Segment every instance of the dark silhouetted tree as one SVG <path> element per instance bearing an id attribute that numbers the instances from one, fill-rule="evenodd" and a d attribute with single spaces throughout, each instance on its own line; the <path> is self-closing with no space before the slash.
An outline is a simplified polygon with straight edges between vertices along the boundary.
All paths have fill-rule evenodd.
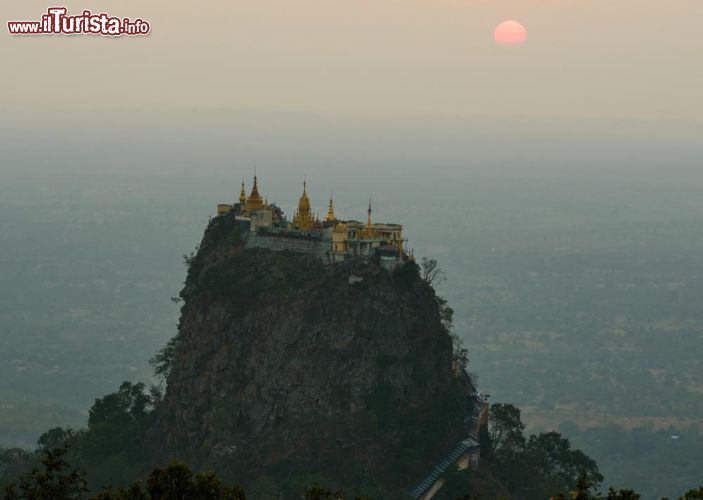
<path id="1" fill-rule="evenodd" d="M 78 432 L 71 428 L 55 427 L 41 435 L 37 442 L 38 444 L 39 450 L 44 451 L 63 447 L 77 436 Z"/>
<path id="2" fill-rule="evenodd" d="M 522 450 L 525 445 L 524 431 L 525 427 L 521 420 L 521 412 L 519 408 L 511 404 L 505 404 L 498 403 L 491 405 L 490 414 L 489 436 L 492 447 L 492 456 L 498 457 L 516 453 Z"/>
<path id="3" fill-rule="evenodd" d="M 621 489 L 617 490 L 611 487 L 608 491 L 606 498 L 606 500 L 639 500 L 641 497 L 641 495 L 633 490 L 629 489 Z"/>
<path id="4" fill-rule="evenodd" d="M 145 482 L 137 482 L 126 488 L 106 490 L 94 496 L 92 500 L 247 500 L 244 491 L 238 486 L 231 487 L 225 485 L 218 477 L 211 473 L 201 473 L 194 475 L 188 466 L 181 462 L 175 461 L 165 468 L 154 468 Z"/>
<path id="5" fill-rule="evenodd" d="M 423 257 L 421 263 L 421 276 L 424 281 L 431 285 L 438 284 L 444 281 L 445 277 L 445 273 L 439 268 L 437 260 L 433 259 L 428 259 L 427 257 Z"/>
<path id="6" fill-rule="evenodd" d="M 123 382 L 118 391 L 98 399 L 97 398 L 89 414 L 89 426 L 105 422 L 111 423 L 116 422 L 121 423 L 127 420 L 137 420 L 145 416 L 152 407 L 152 394 L 146 392 L 146 386 L 142 383 L 133 384 L 129 382 Z"/>
<path id="7" fill-rule="evenodd" d="M 681 500 L 703 500 L 703 486 L 702 486 L 697 489 L 693 489 L 686 492 L 680 499 Z"/>
<path id="8" fill-rule="evenodd" d="M 5 488 L 3 500 L 81 500 L 87 491 L 87 484 L 83 473 L 72 468 L 66 460 L 67 448 L 64 447 L 45 451 L 39 466 L 33 468 L 28 472 L 18 478 L 16 482 L 11 484 Z"/>

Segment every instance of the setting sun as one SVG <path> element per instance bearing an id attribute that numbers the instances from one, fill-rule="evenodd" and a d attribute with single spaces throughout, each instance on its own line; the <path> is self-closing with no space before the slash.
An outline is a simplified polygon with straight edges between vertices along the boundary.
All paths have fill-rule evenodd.
<path id="1" fill-rule="evenodd" d="M 494 39 L 497 44 L 502 45 L 522 45 L 526 42 L 527 36 L 527 29 L 520 23 L 513 20 L 508 20 L 499 24 L 494 31 Z"/>

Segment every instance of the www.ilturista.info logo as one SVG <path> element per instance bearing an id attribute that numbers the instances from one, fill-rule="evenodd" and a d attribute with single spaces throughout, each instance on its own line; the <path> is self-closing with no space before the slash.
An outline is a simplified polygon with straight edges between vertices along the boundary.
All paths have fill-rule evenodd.
<path id="1" fill-rule="evenodd" d="M 108 36 L 139 35 L 148 35 L 150 31 L 150 26 L 148 22 L 142 19 L 135 19 L 112 17 L 105 13 L 95 14 L 85 9 L 81 15 L 67 15 L 67 7 L 50 7 L 42 17 L 40 21 L 8 21 L 8 32 L 13 35 L 45 35 L 49 34 L 60 35 L 67 35 L 88 34 Z"/>

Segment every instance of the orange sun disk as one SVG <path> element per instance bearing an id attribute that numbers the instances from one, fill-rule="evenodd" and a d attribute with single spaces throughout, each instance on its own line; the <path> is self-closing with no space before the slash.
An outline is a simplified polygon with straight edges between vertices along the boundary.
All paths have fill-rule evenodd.
<path id="1" fill-rule="evenodd" d="M 497 26 L 494 32 L 494 38 L 496 43 L 500 45 L 521 45 L 525 43 L 527 38 L 527 29 L 520 23 L 513 20 L 509 20 L 501 23 Z"/>

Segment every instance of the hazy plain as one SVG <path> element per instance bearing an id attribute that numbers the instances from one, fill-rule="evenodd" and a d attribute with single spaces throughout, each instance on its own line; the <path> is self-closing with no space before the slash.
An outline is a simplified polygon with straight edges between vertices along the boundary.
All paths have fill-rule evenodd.
<path id="1" fill-rule="evenodd" d="M 409 115 L 402 120 L 350 115 L 224 110 L 201 113 L 175 110 L 171 116 L 132 113 L 128 122 L 63 128 L 26 122 L 2 129 L 0 177 L 0 443 L 31 446 L 41 432 L 55 425 L 81 425 L 94 398 L 116 389 L 122 380 L 154 382 L 147 359 L 175 333 L 179 308 L 169 300 L 177 295 L 185 275 L 182 255 L 194 249 L 217 202 L 234 201 L 243 176 L 249 186 L 256 166 L 263 195 L 291 214 L 306 178 L 313 205 L 323 215 L 331 192 L 339 215 L 363 220 L 370 197 L 376 219 L 403 223 L 414 255 L 437 258 L 448 277 L 440 287 L 456 311 L 455 328 L 470 349 L 471 369 L 495 400 L 520 404 L 532 428 L 559 428 L 595 457 L 609 480 L 653 495 L 673 495 L 695 485 L 695 463 L 702 464 L 703 358 L 703 211 L 700 124 L 580 120 L 509 120 Z"/>

